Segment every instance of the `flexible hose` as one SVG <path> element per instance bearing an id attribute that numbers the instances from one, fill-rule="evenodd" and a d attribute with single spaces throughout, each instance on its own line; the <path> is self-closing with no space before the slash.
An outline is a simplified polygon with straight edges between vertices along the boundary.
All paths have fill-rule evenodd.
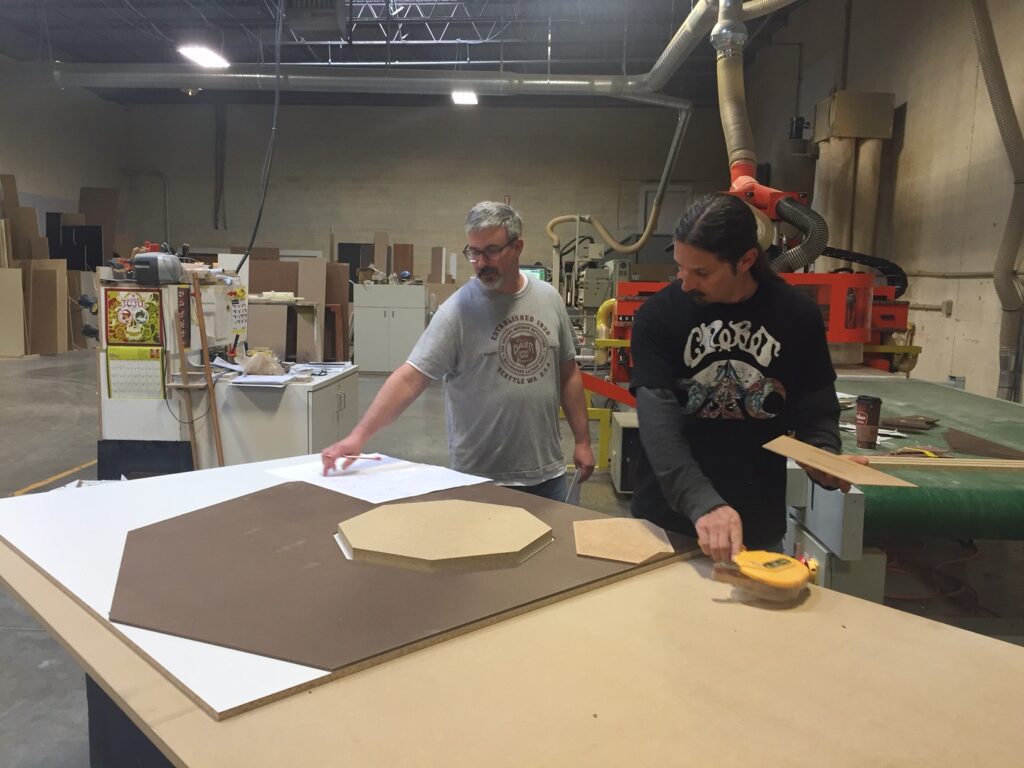
<path id="1" fill-rule="evenodd" d="M 747 20 L 770 14 L 790 4 L 795 0 L 749 0 L 743 3 L 743 19 Z"/>
<path id="2" fill-rule="evenodd" d="M 728 159 L 730 167 L 737 162 L 746 162 L 756 164 L 757 157 L 754 148 L 754 143 L 746 108 L 742 52 L 734 54 L 719 53 L 717 59 L 717 74 L 719 105 L 722 125 L 728 152 Z"/>
<path id="3" fill-rule="evenodd" d="M 805 234 L 803 242 L 796 247 L 785 252 L 771 263 L 772 268 L 779 272 L 791 272 L 809 265 L 822 253 L 828 242 L 828 228 L 824 219 L 818 213 L 790 198 L 784 198 L 777 203 L 776 210 L 780 218 L 794 226 Z"/>
<path id="4" fill-rule="evenodd" d="M 991 104 L 1013 175 L 1014 187 L 1008 218 L 998 250 L 993 271 L 993 283 L 1003 309 L 999 338 L 999 352 L 1000 370 L 997 396 L 1004 399 L 1017 400 L 1020 394 L 1020 362 L 1018 351 L 1021 340 L 1021 315 L 1024 303 L 1013 275 L 1024 232 L 1024 140 L 1010 94 L 995 38 L 990 15 L 985 0 L 970 0 L 969 7 L 974 39 Z"/>
<path id="5" fill-rule="evenodd" d="M 659 217 L 663 200 L 681 145 L 692 111 L 688 109 L 680 109 L 675 130 L 646 226 L 638 240 L 630 245 L 624 245 L 608 231 L 598 218 L 588 215 L 563 215 L 550 220 L 546 227 L 546 232 L 553 245 L 553 272 L 560 263 L 560 240 L 554 229 L 556 225 L 578 220 L 590 224 L 610 248 L 618 253 L 633 254 L 639 251 L 648 241 L 653 232 Z"/>

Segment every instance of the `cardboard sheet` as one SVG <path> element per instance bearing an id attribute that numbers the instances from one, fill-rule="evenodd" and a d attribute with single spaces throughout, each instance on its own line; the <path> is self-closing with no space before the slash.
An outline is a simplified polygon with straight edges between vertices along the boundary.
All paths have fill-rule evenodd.
<path id="1" fill-rule="evenodd" d="M 640 571 L 627 565 L 575 556 L 572 521 L 595 513 L 493 485 L 453 489 L 421 497 L 422 501 L 457 499 L 522 507 L 551 527 L 555 540 L 517 568 L 431 574 L 345 559 L 334 538 L 338 523 L 371 509 L 371 504 L 303 483 L 286 483 L 129 532 L 110 614 L 110 620 L 345 674 Z"/>
<path id="2" fill-rule="evenodd" d="M 764 448 L 859 486 L 883 486 L 918 487 L 914 484 L 863 465 L 852 462 L 787 436 L 781 436 L 765 444 Z"/>

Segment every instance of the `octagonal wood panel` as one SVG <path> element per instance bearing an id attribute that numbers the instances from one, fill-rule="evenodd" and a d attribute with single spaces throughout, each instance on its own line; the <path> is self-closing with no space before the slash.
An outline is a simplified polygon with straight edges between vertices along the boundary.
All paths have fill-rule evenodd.
<path id="1" fill-rule="evenodd" d="M 551 528 L 521 507 L 454 500 L 410 502 L 380 506 L 339 524 L 339 533 L 355 560 L 430 571 L 466 570 L 511 567 L 519 565 L 552 541 Z"/>

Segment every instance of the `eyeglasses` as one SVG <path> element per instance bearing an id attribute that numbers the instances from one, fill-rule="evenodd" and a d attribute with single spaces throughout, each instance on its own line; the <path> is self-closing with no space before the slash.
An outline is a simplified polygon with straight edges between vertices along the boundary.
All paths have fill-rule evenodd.
<path id="1" fill-rule="evenodd" d="M 485 257 L 489 260 L 497 257 L 509 246 L 516 242 L 520 238 L 514 237 L 502 246 L 491 245 L 481 249 L 474 248 L 468 245 L 463 250 L 463 254 L 469 262 L 474 263 Z"/>

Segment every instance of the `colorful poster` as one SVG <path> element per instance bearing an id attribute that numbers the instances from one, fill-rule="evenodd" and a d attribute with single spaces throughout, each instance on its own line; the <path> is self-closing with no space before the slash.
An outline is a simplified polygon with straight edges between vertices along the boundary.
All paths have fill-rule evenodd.
<path id="1" fill-rule="evenodd" d="M 163 347 L 109 346 L 106 351 L 108 396 L 112 399 L 165 399 L 163 355 Z"/>
<path id="2" fill-rule="evenodd" d="M 106 324 L 106 345 L 163 345 L 162 333 L 161 296 L 160 289 L 123 288 L 106 288 L 104 292 L 104 305 Z"/>

